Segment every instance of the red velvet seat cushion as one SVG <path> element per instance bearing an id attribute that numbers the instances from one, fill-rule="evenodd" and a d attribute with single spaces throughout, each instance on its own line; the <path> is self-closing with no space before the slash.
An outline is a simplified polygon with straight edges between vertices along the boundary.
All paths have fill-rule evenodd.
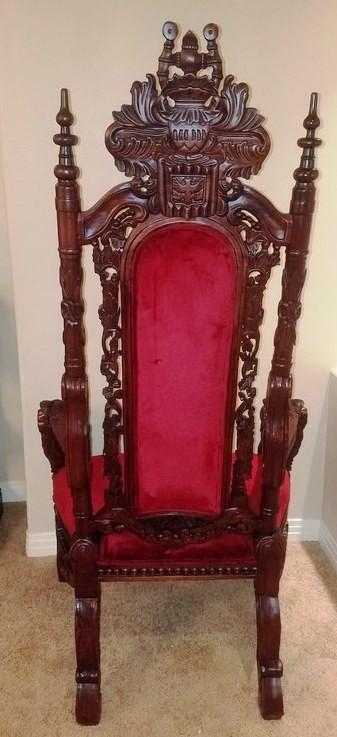
<path id="1" fill-rule="evenodd" d="M 250 535 L 225 533 L 220 537 L 204 543 L 190 544 L 177 548 L 148 542 L 131 533 L 114 533 L 102 537 L 99 552 L 99 564 L 141 567 L 145 562 L 147 567 L 175 564 L 193 566 L 203 565 L 240 564 L 249 565 L 254 563 L 253 541 Z M 75 527 L 72 506 L 72 497 L 67 481 L 65 468 L 61 468 L 53 477 L 53 494 L 55 506 L 70 536 L 74 533 Z M 104 491 L 108 483 L 107 479 L 103 477 L 104 463 L 104 456 L 94 456 L 91 461 L 91 487 L 93 511 L 95 514 L 104 504 Z M 262 488 L 262 467 L 261 456 L 253 455 L 252 476 L 247 485 L 250 509 L 258 515 L 260 509 Z M 278 524 L 282 526 L 286 518 L 290 493 L 290 474 L 286 472 L 280 491 L 280 508 L 278 514 Z"/>
<path id="2" fill-rule="evenodd" d="M 136 502 L 138 514 L 152 514 L 168 512 L 213 515 L 220 514 L 222 489 L 227 488 L 230 470 L 231 434 L 225 434 L 225 418 L 231 396 L 230 369 L 233 352 L 232 339 L 237 335 L 238 267 L 236 252 L 231 243 L 216 229 L 193 223 L 168 224 L 149 233 L 128 257 L 124 276 L 129 304 L 127 334 L 131 336 L 127 365 L 134 367 L 130 388 L 133 400 L 128 403 L 128 422 L 132 429 L 129 452 L 132 462 L 132 470 L 126 484 Z"/>

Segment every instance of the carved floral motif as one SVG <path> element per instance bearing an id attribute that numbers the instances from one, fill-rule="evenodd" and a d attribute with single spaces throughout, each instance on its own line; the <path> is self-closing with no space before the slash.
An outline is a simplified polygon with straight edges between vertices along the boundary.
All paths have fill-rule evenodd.
<path id="1" fill-rule="evenodd" d="M 132 104 L 122 106 L 121 111 L 113 114 L 115 121 L 108 129 L 106 135 L 106 144 L 119 170 L 130 176 L 156 176 L 158 158 L 164 155 L 188 155 L 192 157 L 201 153 L 218 157 L 221 177 L 227 175 L 249 177 L 258 171 L 269 150 L 269 137 L 260 124 L 264 118 L 253 108 L 247 107 L 248 87 L 245 83 L 236 84 L 232 76 L 227 76 L 219 95 L 210 84 L 208 77 L 199 77 L 189 74 L 191 87 L 197 83 L 203 86 L 204 97 L 211 97 L 210 103 L 179 98 L 172 107 L 165 92 L 158 93 L 154 75 L 147 75 L 147 81 L 134 83 L 131 90 Z M 181 76 L 175 75 L 168 91 L 173 95 L 181 94 Z M 186 96 L 189 89 L 184 89 Z"/>
<path id="2" fill-rule="evenodd" d="M 271 240 L 265 229 L 261 225 L 257 216 L 254 213 L 238 208 L 230 214 L 230 221 L 237 226 L 241 237 L 246 246 L 248 253 L 248 266 L 240 348 L 241 372 L 238 388 L 239 403 L 236 411 L 237 441 L 236 461 L 234 465 L 232 490 L 234 495 L 240 497 L 246 491 L 245 480 L 250 477 L 252 460 L 255 424 L 254 419 L 255 410 L 254 405 L 256 390 L 254 383 L 256 378 L 258 365 L 258 353 L 260 338 L 260 328 L 263 317 L 263 309 L 262 304 L 264 291 L 273 266 L 279 263 L 281 243 Z"/>

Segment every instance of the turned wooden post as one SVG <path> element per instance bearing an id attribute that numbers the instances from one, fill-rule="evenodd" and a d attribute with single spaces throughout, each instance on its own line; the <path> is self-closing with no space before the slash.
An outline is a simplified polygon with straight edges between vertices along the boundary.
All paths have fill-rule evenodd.
<path id="1" fill-rule="evenodd" d="M 274 341 L 274 351 L 268 385 L 266 408 L 266 422 L 264 440 L 264 480 L 262 506 L 262 513 L 265 533 L 270 534 L 276 529 L 276 516 L 278 508 L 278 490 L 283 478 L 286 463 L 289 411 L 289 403 L 292 387 L 292 377 L 291 372 L 293 349 L 296 339 L 296 324 L 301 312 L 301 295 L 306 273 L 306 262 L 312 217 L 315 200 L 315 188 L 314 181 L 318 175 L 315 165 L 315 148 L 322 142 L 315 137 L 315 132 L 320 123 L 317 113 L 317 93 L 311 93 L 309 112 L 303 123 L 307 135 L 298 140 L 298 145 L 303 149 L 299 166 L 294 173 L 295 183 L 292 196 L 290 211 L 292 222 L 291 238 L 286 250 L 286 259 L 282 279 L 282 294 L 278 309 L 278 321 Z"/>
<path id="2" fill-rule="evenodd" d="M 75 165 L 72 147 L 77 143 L 77 137 L 71 133 L 70 127 L 73 122 L 73 117 L 69 109 L 67 89 L 61 89 L 61 107 L 56 119 L 61 131 L 52 138 L 59 147 L 59 162 L 53 171 L 57 177 L 56 192 L 56 204 L 58 227 L 60 266 L 60 280 L 63 297 L 61 307 L 64 324 L 63 338 L 65 347 L 65 370 L 62 380 L 62 394 L 66 408 L 66 468 L 72 493 L 77 536 L 82 538 L 88 536 L 91 507 L 88 471 L 89 449 L 87 399 L 87 383 L 85 361 L 84 344 L 82 284 L 81 247 L 77 234 L 78 214 L 80 210 L 79 192 L 77 183 L 78 169 Z"/>

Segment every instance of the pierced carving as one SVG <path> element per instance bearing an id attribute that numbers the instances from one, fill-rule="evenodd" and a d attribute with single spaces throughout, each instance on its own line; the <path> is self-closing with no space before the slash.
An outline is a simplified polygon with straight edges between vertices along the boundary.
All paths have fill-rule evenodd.
<path id="1" fill-rule="evenodd" d="M 99 315 L 103 328 L 102 343 L 103 353 L 101 361 L 101 372 L 107 381 L 107 386 L 103 390 L 103 395 L 106 400 L 105 413 L 103 425 L 104 435 L 104 473 L 111 481 L 106 493 L 107 504 L 120 504 L 123 492 L 121 464 L 119 460 L 120 444 L 120 438 L 123 433 L 123 410 L 122 406 L 123 394 L 119 363 L 122 355 L 121 340 L 120 277 L 121 259 L 127 235 L 128 229 L 133 227 L 147 216 L 147 209 L 130 205 L 117 209 L 105 232 L 97 239 L 92 241 L 93 249 L 93 259 L 95 272 L 99 275 L 102 288 L 103 300 L 99 308 Z"/>
<path id="2" fill-rule="evenodd" d="M 273 266 L 279 263 L 281 242 L 273 241 L 260 223 L 258 218 L 254 213 L 238 208 L 230 213 L 229 220 L 238 227 L 241 238 L 245 244 L 248 254 L 248 265 L 240 348 L 241 370 L 241 376 L 238 387 L 239 404 L 236 411 L 237 441 L 236 459 L 233 472 L 232 492 L 233 496 L 239 498 L 245 495 L 246 491 L 245 481 L 250 477 L 253 451 L 255 421 L 254 423 L 255 410 L 254 403 L 256 393 L 255 382 L 258 365 L 258 353 L 260 338 L 260 328 L 263 317 L 263 310 L 262 303 L 264 291 Z"/>
<path id="3" fill-rule="evenodd" d="M 93 242 L 93 257 L 95 272 L 99 275 L 103 294 L 103 301 L 99 308 L 99 315 L 103 328 L 102 343 L 103 353 L 101 361 L 101 372 L 107 381 L 107 386 L 103 390 L 103 394 L 106 400 L 105 413 L 103 425 L 104 433 L 104 451 L 105 475 L 111 479 L 111 493 L 118 498 L 122 492 L 122 472 L 120 463 L 118 459 L 120 440 L 120 436 L 123 430 L 122 421 L 122 397 L 121 380 L 119 376 L 119 361 L 121 354 L 121 334 L 119 297 L 120 287 L 120 270 L 121 256 L 124 245 L 124 240 L 120 238 L 105 237 Z"/>
<path id="4" fill-rule="evenodd" d="M 65 465 L 64 445 L 62 445 L 62 436 L 64 443 L 65 425 L 65 409 L 63 400 L 57 400 L 47 401 L 41 401 L 38 413 L 38 428 L 41 434 L 42 445 L 44 453 L 49 461 L 51 467 L 52 473 L 56 473 L 61 468 Z M 59 429 L 59 433 L 55 429 L 55 425 Z"/>

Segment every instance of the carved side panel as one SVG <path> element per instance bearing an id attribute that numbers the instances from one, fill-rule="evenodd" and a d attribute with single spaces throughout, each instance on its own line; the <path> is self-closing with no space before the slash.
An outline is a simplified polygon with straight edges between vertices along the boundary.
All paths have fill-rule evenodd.
<path id="1" fill-rule="evenodd" d="M 99 316 L 103 327 L 102 344 L 103 352 L 101 362 L 101 372 L 106 379 L 107 385 L 103 390 L 103 394 L 106 400 L 103 428 L 104 434 L 104 466 L 105 475 L 111 480 L 106 493 L 106 501 L 109 506 L 116 506 L 123 505 L 122 497 L 123 493 L 122 470 L 119 458 L 121 439 L 123 432 L 123 395 L 122 382 L 120 374 L 120 361 L 122 354 L 122 336 L 120 294 L 120 276 L 122 255 L 128 232 L 139 222 L 147 217 L 148 211 L 146 207 L 134 206 L 126 204 L 117 209 L 112 220 L 100 237 L 92 241 L 93 249 L 93 259 L 95 272 L 99 275 L 102 288 L 102 303 L 99 308 Z"/>
<path id="2" fill-rule="evenodd" d="M 241 376 L 238 386 L 238 396 L 239 402 L 236 412 L 237 440 L 236 459 L 234 467 L 232 486 L 232 495 L 238 500 L 246 493 L 246 486 L 245 481 L 250 477 L 253 451 L 255 422 L 255 411 L 254 402 L 256 394 L 255 382 L 258 365 L 258 352 L 260 340 L 260 328 L 264 314 L 262 305 L 264 291 L 273 266 L 279 263 L 281 242 L 273 241 L 254 213 L 238 208 L 230 214 L 229 220 L 237 226 L 248 253 L 248 268 L 245 295 L 245 303 L 241 331 L 240 357 L 241 361 Z"/>
<path id="3" fill-rule="evenodd" d="M 122 474 L 120 462 L 118 458 L 120 447 L 120 437 L 123 431 L 122 418 L 122 389 L 119 362 L 121 349 L 120 298 L 120 274 L 121 256 L 124 245 L 124 239 L 107 236 L 99 239 L 93 243 L 93 257 L 95 272 L 99 275 L 102 287 L 103 299 L 99 309 L 99 315 L 103 328 L 102 343 L 103 353 L 101 361 L 101 372 L 106 379 L 107 385 L 103 390 L 103 394 L 106 400 L 105 413 L 103 425 L 104 435 L 104 451 L 105 473 L 112 481 L 111 490 L 115 499 L 122 493 Z"/>

